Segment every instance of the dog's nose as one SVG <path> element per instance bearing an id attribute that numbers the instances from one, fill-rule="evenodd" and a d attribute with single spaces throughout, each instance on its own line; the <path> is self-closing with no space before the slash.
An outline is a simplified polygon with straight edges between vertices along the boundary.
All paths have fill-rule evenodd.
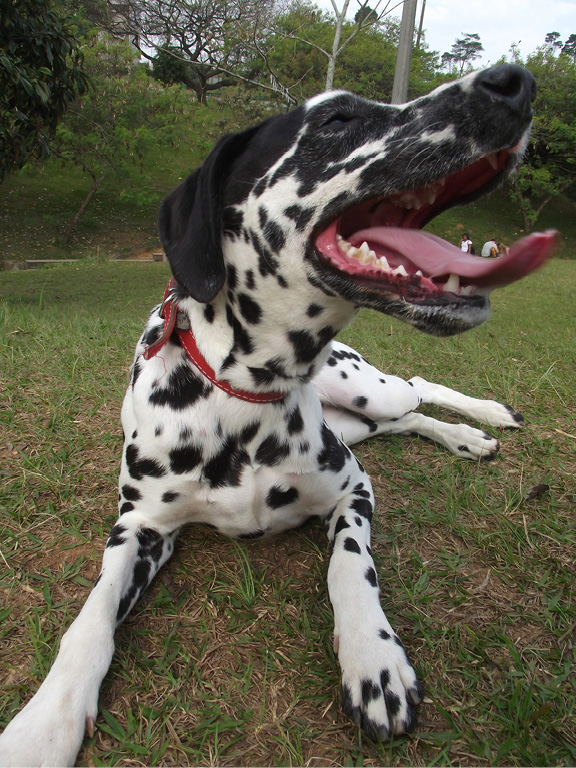
<path id="1" fill-rule="evenodd" d="M 523 114 L 531 111 L 531 105 L 536 96 L 536 83 L 533 76 L 526 69 L 514 64 L 503 64 L 488 69 L 481 73 L 476 85 L 481 90 L 493 100 L 497 100 L 504 103 L 514 111 Z"/>

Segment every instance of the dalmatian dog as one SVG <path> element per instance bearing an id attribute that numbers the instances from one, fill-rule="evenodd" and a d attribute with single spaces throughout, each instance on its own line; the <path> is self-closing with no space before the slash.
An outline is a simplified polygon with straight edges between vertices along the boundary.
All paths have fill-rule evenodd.
<path id="1" fill-rule="evenodd" d="M 315 516 L 323 521 L 331 548 L 327 583 L 334 614 L 334 645 L 341 669 L 343 710 L 374 740 L 412 731 L 423 690 L 404 647 L 384 614 L 369 542 L 374 496 L 367 473 L 346 445 L 380 433 L 419 430 L 463 456 L 491 457 L 498 446 L 479 430 L 445 431 L 412 411 L 421 402 L 436 402 L 493 423 L 512 427 L 520 419 L 510 408 L 481 403 L 419 379 L 397 385 L 333 338 L 349 324 L 360 307 L 370 307 L 437 336 L 460 333 L 488 319 L 490 290 L 516 281 L 542 264 L 553 253 L 555 233 L 532 234 L 494 261 L 475 258 L 421 229 L 439 212 L 489 192 L 515 169 L 527 144 L 535 87 L 531 74 L 514 65 L 501 65 L 463 78 L 408 104 L 395 106 L 367 101 L 345 92 L 322 93 L 292 111 L 220 140 L 203 165 L 166 198 L 159 215 L 160 235 L 174 275 L 161 303 L 153 310 L 139 342 L 121 415 L 125 438 L 119 484 L 119 517 L 107 540 L 101 573 L 83 608 L 62 639 L 55 662 L 36 694 L 6 728 L 0 739 L 1 765 L 73 765 L 85 733 L 94 733 L 99 688 L 112 659 L 115 631 L 172 552 L 179 530 L 187 523 L 202 523 L 228 536 L 248 541 L 286 531 Z"/>

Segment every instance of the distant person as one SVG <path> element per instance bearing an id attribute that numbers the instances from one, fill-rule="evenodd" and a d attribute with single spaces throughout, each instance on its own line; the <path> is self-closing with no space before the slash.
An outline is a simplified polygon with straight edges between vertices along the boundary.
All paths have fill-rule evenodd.
<path id="1" fill-rule="evenodd" d="M 481 256 L 484 258 L 494 258 L 498 256 L 499 250 L 499 246 L 497 242 L 496 243 L 496 238 L 492 238 L 483 245 L 481 252 Z"/>
<path id="2" fill-rule="evenodd" d="M 498 245 L 498 253 L 501 254 L 505 255 L 509 253 L 510 249 L 505 243 L 501 242 Z"/>
<path id="3" fill-rule="evenodd" d="M 470 253 L 474 254 L 475 252 L 473 244 L 469 237 L 467 233 L 463 233 L 461 238 L 460 247 L 462 252 Z"/>

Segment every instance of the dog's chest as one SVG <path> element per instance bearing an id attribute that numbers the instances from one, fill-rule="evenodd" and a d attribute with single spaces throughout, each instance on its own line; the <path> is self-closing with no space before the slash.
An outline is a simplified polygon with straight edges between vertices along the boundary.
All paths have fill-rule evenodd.
<path id="1" fill-rule="evenodd" d="M 336 505 L 358 468 L 350 452 L 324 424 L 320 402 L 312 385 L 305 385 L 278 404 L 253 405 L 241 402 L 215 389 L 187 406 L 178 408 L 153 396 L 144 372 L 125 398 L 122 416 L 126 440 L 120 482 L 120 512 L 130 495 L 139 495 L 139 505 L 146 505 L 149 514 L 160 522 L 167 517 L 174 523 L 205 523 L 232 537 L 253 538 L 275 534 L 294 527 L 312 516 L 324 516 Z"/>

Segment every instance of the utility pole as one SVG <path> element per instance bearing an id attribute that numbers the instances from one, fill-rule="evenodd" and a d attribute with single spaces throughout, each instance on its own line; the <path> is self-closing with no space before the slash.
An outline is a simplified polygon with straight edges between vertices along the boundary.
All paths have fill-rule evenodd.
<path id="1" fill-rule="evenodd" d="M 423 31 L 424 16 L 426 4 L 426 0 L 422 0 L 422 5 L 419 24 L 416 42 L 416 49 L 420 48 L 421 39 Z"/>
<path id="2" fill-rule="evenodd" d="M 417 0 L 404 0 L 401 22 L 400 33 L 392 95 L 391 104 L 398 104 L 406 102 L 408 91 L 408 85 L 415 24 Z"/>

